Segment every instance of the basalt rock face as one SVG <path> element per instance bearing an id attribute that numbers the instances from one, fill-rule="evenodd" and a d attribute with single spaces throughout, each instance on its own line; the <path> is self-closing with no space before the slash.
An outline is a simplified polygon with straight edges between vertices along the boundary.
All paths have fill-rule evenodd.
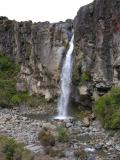
<path id="1" fill-rule="evenodd" d="M 73 25 L 71 20 L 67 20 L 66 22 L 62 22 L 51 24 L 48 22 L 44 22 L 32 23 L 32 21 L 20 22 L 12 21 L 5 17 L 0 17 L 0 52 L 8 55 L 12 57 L 15 62 L 20 64 L 21 66 L 21 70 L 17 78 L 17 86 L 16 86 L 18 91 L 24 91 L 28 90 L 31 94 L 39 94 L 45 96 L 45 98 L 49 100 L 55 96 L 56 96 L 58 89 L 58 83 L 62 61 L 67 49 L 69 41 L 71 37 L 72 29 L 72 25 Z"/>
<path id="2" fill-rule="evenodd" d="M 84 96 L 83 87 L 85 91 L 85 87 L 86 89 L 86 95 L 90 95 L 92 92 L 93 98 L 97 99 L 99 95 L 103 95 L 105 93 L 114 85 L 120 85 L 120 0 L 95 0 L 94 2 L 83 7 L 78 11 L 77 15 L 74 20 L 75 43 L 75 47 L 74 52 L 75 62 L 73 76 L 73 82 L 76 87 L 77 85 L 77 89 L 80 95 Z"/>

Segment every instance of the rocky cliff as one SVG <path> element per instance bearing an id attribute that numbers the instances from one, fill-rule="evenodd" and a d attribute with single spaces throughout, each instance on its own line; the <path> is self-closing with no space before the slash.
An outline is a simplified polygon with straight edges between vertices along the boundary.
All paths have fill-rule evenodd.
<path id="1" fill-rule="evenodd" d="M 73 82 L 76 87 L 77 85 L 77 92 L 78 94 L 83 96 L 87 95 L 88 97 L 92 92 L 92 96 L 97 100 L 98 96 L 102 95 L 108 91 L 113 85 L 120 85 L 120 1 L 118 0 L 95 0 L 94 2 L 83 7 L 78 11 L 77 15 L 74 20 L 75 43 L 75 47 L 74 52 L 75 61 L 73 77 Z M 89 101 L 86 105 L 86 106 L 90 104 Z"/>
<path id="2" fill-rule="evenodd" d="M 120 85 L 120 0 L 95 0 L 94 2 L 83 7 L 79 10 L 73 22 L 70 19 L 65 22 L 61 22 L 52 24 L 48 22 L 38 23 L 32 23 L 32 21 L 20 22 L 12 21 L 5 17 L 0 17 L 0 52 L 8 55 L 13 58 L 13 60 L 21 65 L 21 69 L 19 74 L 17 78 L 17 84 L 16 86 L 18 91 L 28 91 L 32 94 L 37 94 L 42 95 L 48 100 L 49 100 L 59 94 L 59 78 L 62 64 L 64 56 L 68 47 L 69 39 L 70 41 L 73 25 L 74 27 L 74 56 L 73 79 L 73 84 L 72 95 L 73 101 L 83 105 L 87 107 L 91 106 L 92 98 L 96 99 L 100 96 L 107 92 L 113 85 Z"/>
<path id="3" fill-rule="evenodd" d="M 37 23 L 32 23 L 32 21 L 20 22 L 12 21 L 5 17 L 0 17 L 0 53 L 9 55 L 15 62 L 20 64 L 21 68 L 20 72 L 17 78 L 17 86 L 16 86 L 18 91 L 24 91 L 28 90 L 31 94 L 37 94 L 45 96 L 46 99 L 49 100 L 54 97 L 55 97 L 58 90 L 58 84 L 60 72 L 61 64 L 67 49 L 70 38 L 71 38 L 72 26 L 73 25 L 71 20 L 67 20 L 66 22 L 62 22 L 51 24 L 49 22 Z"/>

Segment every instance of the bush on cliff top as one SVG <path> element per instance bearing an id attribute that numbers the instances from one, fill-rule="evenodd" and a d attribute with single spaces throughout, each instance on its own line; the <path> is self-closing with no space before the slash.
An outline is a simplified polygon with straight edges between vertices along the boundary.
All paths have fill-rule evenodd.
<path id="1" fill-rule="evenodd" d="M 96 114 L 96 115 L 98 118 L 102 123 L 104 127 L 104 128 L 111 129 L 116 129 L 120 128 L 120 88 L 112 88 L 110 92 L 107 94 L 99 98 L 99 99 L 95 104 L 94 110 Z"/>

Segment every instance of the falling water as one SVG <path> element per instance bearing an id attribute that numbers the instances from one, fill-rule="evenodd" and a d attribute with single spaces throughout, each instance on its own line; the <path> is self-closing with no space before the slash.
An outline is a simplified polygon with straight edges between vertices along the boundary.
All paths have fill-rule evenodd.
<path id="1" fill-rule="evenodd" d="M 71 77 L 72 73 L 72 63 L 73 65 L 72 58 L 72 54 L 74 46 L 73 42 L 74 40 L 74 35 L 73 35 L 70 42 L 69 43 L 69 48 L 66 55 L 64 63 L 62 69 L 61 77 L 60 82 L 61 80 L 61 87 L 60 85 L 61 90 L 61 94 L 58 102 L 58 116 L 55 118 L 60 119 L 66 119 L 68 116 L 68 110 L 67 106 L 68 107 L 70 92 Z"/>

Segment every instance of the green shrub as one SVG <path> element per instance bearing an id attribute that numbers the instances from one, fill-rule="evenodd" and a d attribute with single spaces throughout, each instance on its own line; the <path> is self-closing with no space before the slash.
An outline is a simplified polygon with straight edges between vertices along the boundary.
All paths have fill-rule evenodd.
<path id="1" fill-rule="evenodd" d="M 67 142 L 69 141 L 69 136 L 65 128 L 59 128 L 58 131 L 58 141 L 60 142 L 64 142 L 62 143 Z"/>
<path id="2" fill-rule="evenodd" d="M 30 96 L 28 92 L 27 91 L 25 92 L 17 92 L 17 96 L 19 96 L 22 101 L 26 101 Z"/>
<path id="3" fill-rule="evenodd" d="M 2 158 L 2 160 L 18 160 L 16 159 L 23 160 L 32 160 L 33 157 L 31 152 L 24 148 L 24 145 L 20 143 L 17 143 L 13 138 L 9 138 L 5 136 L 0 136 L 0 158 Z"/>
<path id="4" fill-rule="evenodd" d="M 0 136 L 0 158 L 4 160 L 4 159 L 9 160 L 18 160 L 16 159 L 23 160 L 32 160 L 32 156 L 33 157 L 31 152 L 25 149 L 24 150 L 24 145 L 20 143 L 17 143 L 13 138 L 9 138 L 5 136 Z"/>
<path id="5" fill-rule="evenodd" d="M 120 128 L 120 88 L 112 88 L 110 92 L 107 94 L 99 98 L 99 99 L 95 104 L 95 105 L 94 109 L 93 109 L 96 114 L 96 115 L 98 118 L 102 123 L 105 128 L 110 129 L 115 129 Z"/>
<path id="6" fill-rule="evenodd" d="M 6 160 L 13 160 L 16 155 L 19 155 L 19 158 L 24 150 L 23 145 L 22 144 L 18 144 L 13 138 L 8 138 L 4 136 L 0 136 L 0 153 L 3 152 L 1 153 L 5 154 Z"/>
<path id="7" fill-rule="evenodd" d="M 8 140 L 8 143 L 4 146 L 4 150 L 2 151 L 5 153 L 6 157 L 7 160 L 13 160 L 13 158 L 15 154 L 17 145 L 13 139 Z"/>
<path id="8" fill-rule="evenodd" d="M 3 77 L 6 78 L 12 78 L 17 75 L 20 70 L 20 65 L 19 64 L 15 64 L 11 59 L 11 58 L 3 54 L 0 54 L 0 77 L 3 78 Z"/>
<path id="9" fill-rule="evenodd" d="M 12 104 L 11 100 L 12 98 L 16 93 L 16 77 L 18 73 L 20 70 L 20 65 L 14 63 L 10 58 L 11 57 L 9 57 L 5 55 L 0 53 L 0 106 L 4 107 L 11 106 Z"/>
<path id="10" fill-rule="evenodd" d="M 13 95 L 11 99 L 11 101 L 13 104 L 17 104 L 16 105 L 21 103 L 21 98 L 17 95 Z"/>
<path id="11" fill-rule="evenodd" d="M 81 76 L 81 81 L 84 82 L 85 82 L 90 80 L 90 77 L 87 72 L 83 72 Z"/>
<path id="12" fill-rule="evenodd" d="M 45 104 L 44 105 L 48 103 L 43 96 L 31 95 L 27 92 L 15 92 L 11 98 L 9 104 L 14 105 L 21 104 L 21 103 L 28 106 L 33 107 L 37 107 L 41 104 Z"/>
<path id="13" fill-rule="evenodd" d="M 11 61 L 9 57 L 2 54 L 0 54 L 0 70 L 5 71 L 6 71 L 12 68 L 13 70 L 12 66 L 13 67 L 12 61 Z"/>
<path id="14" fill-rule="evenodd" d="M 64 45 L 65 49 L 68 47 L 68 43 L 65 39 L 63 42 L 63 47 Z"/>
<path id="15" fill-rule="evenodd" d="M 52 136 L 52 134 L 47 128 L 43 128 L 41 132 L 39 133 L 38 138 L 43 146 L 54 146 L 55 144 L 55 138 L 53 134 Z"/>
<path id="16" fill-rule="evenodd" d="M 33 96 L 30 96 L 26 97 L 26 101 L 25 102 L 28 106 L 35 107 L 39 106 L 41 104 L 46 104 L 47 102 L 43 96 L 31 95 Z"/>
<path id="17" fill-rule="evenodd" d="M 12 96 L 16 93 L 15 84 L 16 83 L 12 80 L 5 80 L 0 78 L 0 106 L 5 107 L 6 105 L 6 107 L 11 105 L 11 100 Z"/>

